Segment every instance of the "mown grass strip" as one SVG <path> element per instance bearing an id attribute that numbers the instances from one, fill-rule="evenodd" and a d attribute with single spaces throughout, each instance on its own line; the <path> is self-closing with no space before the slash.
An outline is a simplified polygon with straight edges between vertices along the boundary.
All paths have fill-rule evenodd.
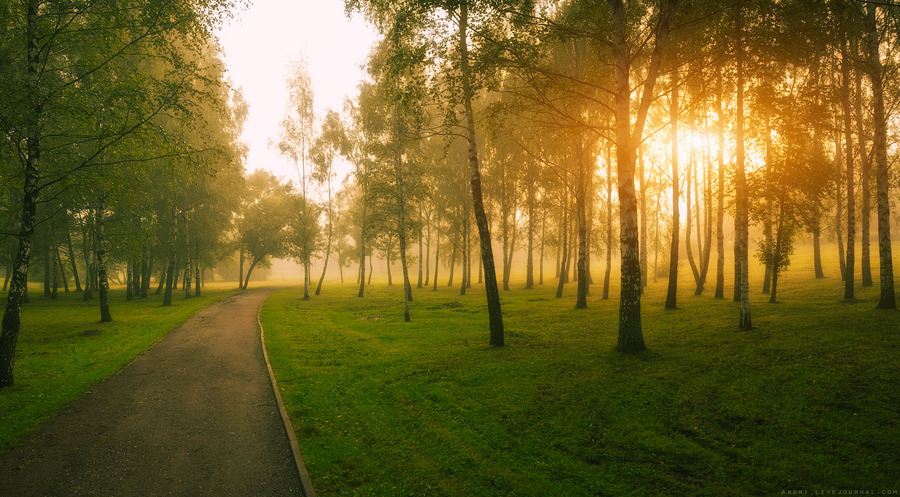
<path id="1" fill-rule="evenodd" d="M 767 296 L 753 294 L 754 331 L 737 332 L 737 304 L 706 295 L 694 298 L 691 282 L 683 283 L 679 310 L 664 311 L 664 280 L 650 286 L 643 300 L 644 329 L 650 351 L 633 357 L 614 352 L 618 305 L 616 297 L 602 302 L 596 285 L 587 310 L 574 310 L 574 284 L 563 299 L 553 299 L 554 287 L 502 293 L 509 347 L 489 348 L 484 294 L 476 290 L 461 298 L 455 288 L 415 290 L 411 323 L 402 323 L 402 287 L 374 286 L 359 300 L 352 285 L 329 285 L 320 297 L 305 301 L 296 288 L 279 292 L 268 300 L 261 311 L 270 358 L 314 484 L 321 495 L 759 495 L 791 490 L 894 489 L 900 469 L 895 449 L 900 443 L 900 368 L 895 367 L 900 347 L 900 312 L 874 310 L 878 287 L 859 289 L 856 303 L 841 302 L 840 281 L 809 279 L 802 260 L 781 281 L 779 304 L 766 304 Z"/>

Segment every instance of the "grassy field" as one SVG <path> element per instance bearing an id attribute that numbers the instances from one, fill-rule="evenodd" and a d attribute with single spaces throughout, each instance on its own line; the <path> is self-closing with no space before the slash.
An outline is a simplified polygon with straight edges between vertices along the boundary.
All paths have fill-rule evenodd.
<path id="1" fill-rule="evenodd" d="M 664 311 L 664 280 L 650 286 L 643 300 L 643 324 L 649 351 L 632 357 L 614 352 L 617 329 L 617 281 L 610 301 L 601 301 L 595 284 L 587 310 L 574 310 L 574 284 L 568 285 L 564 299 L 554 299 L 552 285 L 529 291 L 517 289 L 502 294 L 508 347 L 488 348 L 486 303 L 479 288 L 460 298 L 457 289 L 415 290 L 411 324 L 402 322 L 402 287 L 377 285 L 361 300 L 351 285 L 327 285 L 322 296 L 304 302 L 297 288 L 278 292 L 264 305 L 262 318 L 269 354 L 314 484 L 321 495 L 734 495 L 778 495 L 788 491 L 847 490 L 900 491 L 900 387 L 900 312 L 875 310 L 877 287 L 858 290 L 858 302 L 842 302 L 842 283 L 835 277 L 813 280 L 810 261 L 799 259 L 781 282 L 778 304 L 768 304 L 755 282 L 752 301 L 755 330 L 739 333 L 736 303 L 695 296 L 688 267 L 683 268 L 679 310 Z"/>
<path id="2" fill-rule="evenodd" d="M 14 386 L 0 390 L 0 450 L 6 449 L 65 404 L 91 389 L 96 383 L 117 371 L 169 331 L 200 309 L 231 293 L 235 283 L 205 285 L 203 296 L 184 300 L 182 292 L 176 293 L 171 307 L 161 307 L 162 296 L 152 295 L 147 299 L 126 300 L 124 289 L 112 289 L 110 301 L 113 323 L 101 323 L 96 293 L 92 302 L 82 302 L 80 292 L 59 293 L 59 299 L 54 301 L 42 296 L 39 286 L 30 287 L 31 303 L 24 306 L 22 330 L 18 340 Z"/>

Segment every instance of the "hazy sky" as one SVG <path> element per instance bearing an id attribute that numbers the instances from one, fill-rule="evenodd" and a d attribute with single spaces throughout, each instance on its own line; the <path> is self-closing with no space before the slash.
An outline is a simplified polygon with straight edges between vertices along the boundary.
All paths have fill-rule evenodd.
<path id="1" fill-rule="evenodd" d="M 346 17 L 342 0 L 253 0 L 249 8 L 236 14 L 218 33 L 229 75 L 235 86 L 242 88 L 250 109 L 243 137 L 250 149 L 247 165 L 248 172 L 264 167 L 287 179 L 296 180 L 293 166 L 267 145 L 269 140 L 277 140 L 279 123 L 283 115 L 287 94 L 285 83 L 287 64 L 302 54 L 307 61 L 315 95 L 316 112 L 320 118 L 329 107 L 341 111 L 345 96 L 352 97 L 363 74 L 361 67 L 376 36 L 374 30 L 360 16 Z"/>

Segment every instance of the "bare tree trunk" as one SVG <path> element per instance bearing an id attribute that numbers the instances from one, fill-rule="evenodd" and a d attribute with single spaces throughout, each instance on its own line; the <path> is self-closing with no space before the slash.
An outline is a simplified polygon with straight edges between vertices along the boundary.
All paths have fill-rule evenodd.
<path id="1" fill-rule="evenodd" d="M 695 177 L 693 157 L 689 157 L 689 160 L 686 175 L 685 208 L 686 222 L 685 239 L 687 256 L 690 268 L 698 291 L 702 291 L 702 284 L 698 267 L 695 263 L 691 244 L 692 218 L 692 185 L 696 191 L 696 183 L 692 181 Z M 693 206 L 695 210 L 699 209 L 699 205 Z M 698 247 L 700 243 L 698 236 Z"/>
<path id="2" fill-rule="evenodd" d="M 842 56 L 841 65 L 842 83 L 841 100 L 843 115 L 844 145 L 846 173 L 847 236 L 845 286 L 844 299 L 851 300 L 855 298 L 855 238 L 856 234 L 855 211 L 855 186 L 852 133 L 852 120 L 850 102 L 850 66 L 851 62 L 846 39 L 842 46 Z"/>
<path id="3" fill-rule="evenodd" d="M 134 296 L 133 289 L 133 268 L 130 260 L 126 262 L 126 300 L 129 301 L 133 300 Z"/>
<path id="4" fill-rule="evenodd" d="M 146 246 L 142 248 L 141 266 L 142 276 L 141 280 L 140 297 L 143 298 L 147 298 L 149 291 L 152 259 L 152 255 Z"/>
<path id="5" fill-rule="evenodd" d="M 172 294 L 175 281 L 176 264 L 175 247 L 174 239 L 170 248 L 167 267 L 165 271 L 165 288 L 162 306 L 172 306 Z M 239 281 L 239 288 L 245 288 L 245 285 L 242 285 Z"/>
<path id="6" fill-rule="evenodd" d="M 577 291 L 575 308 L 587 308 L 587 299 L 588 285 L 587 268 L 588 250 L 587 215 L 588 175 L 594 173 L 588 166 L 588 162 L 585 158 L 583 148 L 579 147 L 576 157 L 578 172 L 576 202 L 576 217 L 578 237 L 578 247 L 576 267 Z"/>
<path id="7" fill-rule="evenodd" d="M 724 173 L 725 165 L 724 161 L 725 127 L 724 116 L 722 108 L 722 67 L 719 63 L 716 68 L 716 106 L 718 142 L 717 151 L 718 166 L 717 171 L 717 204 L 716 233 L 717 265 L 715 298 L 724 298 L 724 266 L 725 262 L 724 251 Z"/>
<path id="8" fill-rule="evenodd" d="M 75 290 L 79 292 L 83 290 L 81 285 L 77 267 L 76 260 L 74 253 L 72 240 L 71 235 L 67 225 L 66 232 L 68 253 L 68 257 L 70 261 L 72 268 L 74 280 L 76 285 Z"/>
<path id="9" fill-rule="evenodd" d="M 97 250 L 96 254 L 97 258 L 98 285 L 101 322 L 111 322 L 112 320 L 109 304 L 108 294 L 109 288 L 105 264 L 105 259 L 106 253 L 104 235 L 104 223 L 105 209 L 104 200 L 101 193 L 96 212 L 97 220 L 97 228 L 96 232 L 97 242 Z"/>
<path id="10" fill-rule="evenodd" d="M 359 271 L 358 275 L 359 285 L 359 290 L 357 296 L 360 298 L 364 297 L 364 293 L 366 282 L 366 250 L 365 245 L 367 232 L 365 226 L 367 221 L 366 212 L 367 207 L 363 199 L 364 204 L 362 208 L 363 209 L 360 238 L 359 241 Z"/>
<path id="11" fill-rule="evenodd" d="M 673 75 L 672 90 L 670 97 L 670 137 L 672 150 L 671 154 L 672 180 L 672 193 L 673 197 L 672 208 L 672 232 L 667 293 L 665 309 L 677 309 L 677 287 L 680 229 L 678 151 L 678 96 L 679 90 L 677 81 Z"/>
<path id="12" fill-rule="evenodd" d="M 450 287 L 453 285 L 454 274 L 458 248 L 457 243 L 453 243 L 453 250 L 452 255 L 450 260 L 449 277 L 447 286 Z"/>
<path id="13" fill-rule="evenodd" d="M 613 240 L 613 231 L 612 227 L 613 221 L 612 209 L 613 210 L 611 195 L 612 195 L 612 177 L 613 173 L 612 166 L 612 153 L 611 149 L 607 149 L 607 180 L 606 203 L 607 226 L 606 235 L 606 263 L 603 288 L 601 300 L 609 300 L 611 268 Z"/>
<path id="14" fill-rule="evenodd" d="M 7 261 L 6 272 L 2 289 L 3 292 L 6 292 L 7 290 L 10 279 L 13 272 L 13 259 L 11 255 Z"/>
<path id="15" fill-rule="evenodd" d="M 546 222 L 546 196 L 544 193 L 542 196 L 541 223 L 541 239 L 539 255 L 539 285 L 544 285 L 544 280 L 543 276 L 544 274 L 544 256 L 545 244 Z"/>
<path id="16" fill-rule="evenodd" d="M 461 280 L 460 295 L 464 296 L 466 293 L 467 284 L 470 277 L 470 272 L 468 269 L 470 264 L 469 260 L 471 256 L 469 241 L 468 216 L 466 216 L 467 221 L 464 226 L 463 237 L 462 263 L 461 270 L 462 275 Z"/>
<path id="17" fill-rule="evenodd" d="M 854 75 L 856 96 L 855 100 L 855 116 L 857 131 L 857 136 L 861 170 L 860 186 L 861 206 L 860 214 L 861 246 L 860 244 L 861 254 L 860 262 L 861 268 L 861 283 L 863 287 L 873 286 L 870 257 L 871 181 L 871 161 L 866 149 L 866 141 L 863 120 L 862 99 L 863 101 L 862 78 L 860 69 L 854 69 Z M 856 51 L 853 55 L 862 59 L 862 54 Z"/>
<path id="18" fill-rule="evenodd" d="M 771 195 L 766 198 L 766 208 L 764 212 L 763 228 L 766 247 L 770 250 L 774 246 L 773 239 L 773 226 L 771 216 L 775 209 L 772 203 Z M 771 131 L 770 116 L 766 115 L 766 119 L 764 136 L 765 150 L 765 159 L 766 163 L 765 168 L 766 173 L 765 180 L 767 184 L 773 168 Z M 772 273 L 772 264 L 770 259 L 765 262 L 764 280 L 761 294 L 769 294 L 770 290 Z"/>
<path id="19" fill-rule="evenodd" d="M 238 281 L 239 285 L 238 288 L 243 290 L 244 286 L 244 268 L 245 256 L 243 246 L 239 246 L 239 276 Z"/>
<path id="20" fill-rule="evenodd" d="M 439 215 L 435 222 L 435 243 L 436 247 L 435 250 L 434 267 L 433 286 L 432 290 L 437 291 L 438 284 L 439 268 L 440 244 L 440 220 Z"/>
<path id="21" fill-rule="evenodd" d="M 56 246 L 54 251 L 56 256 L 57 265 L 60 275 L 60 279 L 63 284 L 64 290 L 67 294 L 69 292 L 68 277 L 65 271 L 65 267 L 62 261 L 60 252 L 58 246 Z"/>
<path id="22" fill-rule="evenodd" d="M 433 207 L 432 209 L 427 217 L 426 239 L 425 252 L 425 274 L 424 287 L 428 287 L 430 284 L 430 271 L 431 263 L 430 265 L 431 250 L 432 228 L 432 224 L 435 220 L 434 216 L 437 216 Z"/>
<path id="23" fill-rule="evenodd" d="M 327 237 L 326 252 L 322 272 L 320 277 L 315 291 L 315 295 L 320 295 L 324 279 L 326 274 L 331 252 L 332 247 L 333 233 L 333 226 L 329 215 L 328 233 Z"/>
<path id="24" fill-rule="evenodd" d="M 391 259 L 391 254 L 393 246 L 393 241 L 390 237 L 387 242 L 386 253 L 387 276 L 388 278 L 388 286 L 393 286 L 391 267 L 392 260 Z"/>
<path id="25" fill-rule="evenodd" d="M 823 271 L 821 255 L 821 232 L 820 221 L 818 217 L 815 217 L 812 228 L 814 255 L 814 266 L 815 278 L 820 279 L 825 277 Z"/>
<path id="26" fill-rule="evenodd" d="M 894 288 L 890 230 L 890 191 L 887 156 L 887 125 L 884 102 L 883 71 L 880 55 L 879 39 L 875 15 L 876 5 L 868 4 L 868 24 L 869 32 L 867 37 L 871 74 L 871 82 L 873 93 L 874 148 L 876 165 L 876 190 L 880 267 L 880 299 L 877 307 L 883 309 L 896 309 L 896 300 Z"/>
<path id="27" fill-rule="evenodd" d="M 527 249 L 526 272 L 526 280 L 525 289 L 532 289 L 534 285 L 534 247 L 535 225 L 534 219 L 535 213 L 535 190 L 536 186 L 534 181 L 529 181 L 527 185 L 527 213 L 528 217 L 527 234 Z"/>
<path id="28" fill-rule="evenodd" d="M 51 245 L 49 251 L 48 256 L 50 260 L 51 270 L 51 299 L 56 300 L 58 299 L 58 289 L 59 277 L 57 267 L 57 261 L 56 263 L 57 255 L 55 245 Z"/>
<path id="29" fill-rule="evenodd" d="M 843 194 L 843 167 L 841 149 L 841 144 L 839 126 L 835 126 L 835 137 L 834 141 L 836 153 L 835 154 L 835 175 L 836 179 L 835 190 L 835 233 L 837 241 L 839 260 L 839 267 L 842 283 L 846 278 L 846 262 L 844 246 L 843 242 L 844 238 L 844 231 L 842 226 L 843 216 L 843 204 L 842 200 Z"/>
<path id="30" fill-rule="evenodd" d="M 739 329 L 748 330 L 752 328 L 752 321 L 749 298 L 749 197 L 746 178 L 744 142 L 744 105 L 743 40 L 742 7 L 738 4 L 736 28 L 737 33 L 736 48 L 737 103 L 736 116 L 736 188 L 738 199 L 738 216 L 740 229 L 739 233 L 740 273 L 740 300 Z"/>
<path id="31" fill-rule="evenodd" d="M 468 58 L 467 30 L 468 24 L 468 0 L 463 0 L 460 4 L 459 29 L 459 38 L 461 78 L 464 108 L 466 116 L 467 136 L 469 147 L 469 159 L 471 179 L 471 190 L 480 240 L 490 327 L 490 338 L 489 343 L 494 346 L 504 346 L 504 331 L 499 291 L 497 284 L 490 233 L 483 202 L 481 176 L 477 154 L 474 117 L 472 105 L 473 91 L 470 84 L 470 70 Z"/>
<path id="32" fill-rule="evenodd" d="M 423 227 L 420 225 L 418 233 L 418 275 L 417 288 L 422 288 L 423 286 L 425 261 L 424 258 L 424 239 Z M 421 221 L 424 217 L 422 213 L 422 208 L 420 205 L 419 212 L 419 217 Z"/>
<path id="33" fill-rule="evenodd" d="M 564 196 L 563 207 L 563 214 L 562 231 L 560 241 L 562 249 L 561 253 L 560 270 L 556 295 L 555 298 L 561 298 L 563 294 L 563 289 L 566 282 L 567 275 L 568 244 L 568 192 L 566 192 Z"/>
<path id="34" fill-rule="evenodd" d="M 639 242 L 640 248 L 640 259 L 642 282 L 642 289 L 648 285 L 648 263 L 647 240 L 648 233 L 647 224 L 647 205 L 646 192 L 647 190 L 644 157 L 643 153 L 639 148 L 638 157 L 638 166 L 640 201 L 639 219 L 640 231 L 640 238 Z"/>

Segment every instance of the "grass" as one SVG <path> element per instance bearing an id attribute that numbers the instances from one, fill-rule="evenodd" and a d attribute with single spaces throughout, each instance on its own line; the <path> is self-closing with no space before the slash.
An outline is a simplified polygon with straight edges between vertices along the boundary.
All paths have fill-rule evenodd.
<path id="1" fill-rule="evenodd" d="M 643 299 L 643 325 L 649 352 L 627 356 L 614 351 L 617 329 L 617 281 L 610 301 L 601 301 L 595 284 L 587 310 L 574 310 L 574 284 L 568 285 L 564 299 L 553 299 L 554 285 L 502 293 L 508 347 L 488 348 L 486 304 L 478 288 L 461 298 L 457 289 L 415 290 L 411 324 L 402 322 L 402 288 L 377 285 L 359 300 L 352 285 L 326 285 L 322 296 L 305 301 L 297 288 L 278 292 L 265 303 L 262 315 L 268 351 L 314 485 L 322 495 L 772 495 L 790 491 L 897 490 L 900 485 L 900 416 L 900 367 L 900 312 L 874 310 L 878 288 L 859 288 L 857 302 L 842 302 L 842 283 L 836 278 L 813 280 L 810 260 L 799 259 L 780 283 L 778 304 L 768 304 L 759 292 L 761 270 L 755 269 L 752 301 L 755 330 L 739 333 L 736 303 L 695 296 L 687 264 L 682 268 L 680 310 L 664 311 L 665 281 L 652 284 Z"/>
<path id="2" fill-rule="evenodd" d="M 124 288 L 110 291 L 110 305 L 114 322 L 100 323 L 97 293 L 91 302 L 81 302 L 81 292 L 59 292 L 58 301 L 43 297 L 37 285 L 30 289 L 31 303 L 24 306 L 21 331 L 18 342 L 15 364 L 15 384 L 0 391 L 0 451 L 7 449 L 64 405 L 88 391 L 101 380 L 116 372 L 172 329 L 200 309 L 225 296 L 234 293 L 233 284 L 207 284 L 202 296 L 184 300 L 183 293 L 176 293 L 172 307 L 161 307 L 162 296 L 152 295 L 147 299 L 126 300 Z"/>

